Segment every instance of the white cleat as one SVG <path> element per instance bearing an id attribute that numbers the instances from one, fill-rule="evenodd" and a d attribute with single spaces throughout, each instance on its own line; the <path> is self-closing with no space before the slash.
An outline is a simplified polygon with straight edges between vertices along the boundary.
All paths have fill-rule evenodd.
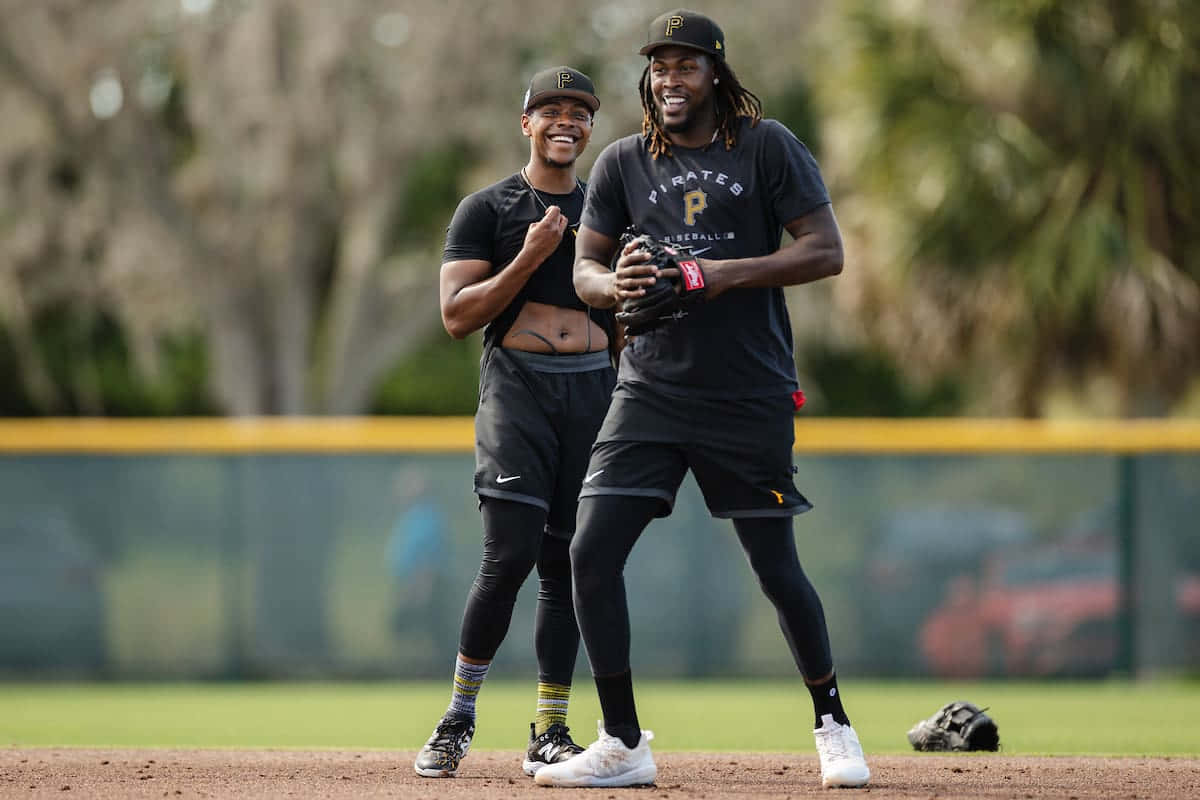
<path id="1" fill-rule="evenodd" d="M 598 725 L 598 740 L 581 753 L 565 761 L 544 766 L 536 773 L 535 782 L 543 786 L 574 787 L 614 787 L 635 786 L 652 784 L 656 777 L 657 769 L 648 744 L 653 738 L 653 732 L 644 730 L 636 747 L 630 750 L 618 737 L 608 735 L 601 721 Z"/>
<path id="2" fill-rule="evenodd" d="M 870 773 L 857 734 L 851 726 L 839 724 L 833 720 L 832 715 L 825 714 L 821 716 L 822 726 L 814 730 L 814 734 L 821 767 L 822 783 L 825 788 L 841 787 L 846 788 L 864 787 L 869 781 Z"/>

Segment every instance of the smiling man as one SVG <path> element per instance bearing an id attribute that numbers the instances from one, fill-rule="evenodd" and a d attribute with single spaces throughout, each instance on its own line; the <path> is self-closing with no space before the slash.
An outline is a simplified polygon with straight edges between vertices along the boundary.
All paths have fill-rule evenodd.
<path id="1" fill-rule="evenodd" d="M 608 346 L 614 340 L 612 314 L 582 304 L 571 285 L 575 243 L 586 188 L 576 177 L 575 162 L 588 144 L 599 103 L 591 79 L 577 70 L 562 65 L 534 75 L 522 100 L 521 130 L 529 140 L 529 161 L 517 173 L 462 200 L 448 228 L 440 277 L 441 313 L 446 330 L 457 339 L 484 328 L 476 434 L 475 488 L 483 521 L 483 557 L 463 614 L 450 706 L 414 763 L 417 774 L 427 777 L 454 777 L 475 733 L 475 700 L 493 658 L 507 633 L 518 591 L 536 564 L 540 581 L 534 635 L 539 671 L 537 703 L 524 770 L 528 775 L 582 750 L 570 738 L 565 719 L 580 637 L 573 611 L 569 548 L 589 450 L 607 408 L 615 378 Z"/>
<path id="2" fill-rule="evenodd" d="M 571 547 L 577 614 L 604 714 L 598 740 L 582 754 L 538 772 L 536 783 L 554 786 L 624 786 L 652 783 L 658 773 L 635 708 L 630 662 L 630 627 L 622 572 L 635 543 L 652 518 L 669 514 L 683 476 L 691 469 L 713 517 L 729 518 L 762 590 L 776 608 L 783 633 L 814 705 L 814 732 L 824 786 L 862 787 L 870 780 L 868 767 L 838 690 L 822 603 L 799 563 L 791 518 L 812 508 L 793 483 L 793 415 L 800 401 L 784 287 L 834 276 L 842 270 L 842 240 L 818 166 L 806 147 L 781 123 L 763 118 L 759 98 L 743 87 L 727 63 L 725 36 L 707 16 L 681 9 L 656 17 L 639 52 L 649 60 L 639 85 L 644 114 L 642 134 L 623 138 L 604 148 L 593 168 L 577 246 L 575 285 L 580 297 L 596 308 L 611 308 L 643 295 L 655 281 L 674 280 L 680 269 L 653 265 L 636 239 L 618 251 L 620 235 L 631 225 L 642 233 L 693 249 L 684 262 L 690 290 L 703 292 L 703 301 L 632 337 L 622 353 L 618 385 L 593 450 L 579 504 L 578 530 Z M 793 241 L 780 247 L 785 229 Z"/>

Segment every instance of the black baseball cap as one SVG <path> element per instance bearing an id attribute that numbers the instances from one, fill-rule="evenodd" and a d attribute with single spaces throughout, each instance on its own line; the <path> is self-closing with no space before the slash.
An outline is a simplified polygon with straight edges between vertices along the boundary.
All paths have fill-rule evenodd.
<path id="1" fill-rule="evenodd" d="M 524 96 L 523 111 L 528 111 L 533 107 L 554 97 L 568 97 L 581 100 L 589 106 L 593 112 L 598 110 L 600 102 L 596 95 L 593 83 L 587 75 L 573 68 L 566 66 L 559 66 L 540 71 L 534 75 Z"/>
<path id="2" fill-rule="evenodd" d="M 668 45 L 677 45 L 697 49 L 723 60 L 725 59 L 725 39 L 722 29 L 710 18 L 697 12 L 684 9 L 676 9 L 665 13 L 654 19 L 650 24 L 647 37 L 647 43 L 638 52 L 642 55 L 648 55 L 657 47 Z"/>

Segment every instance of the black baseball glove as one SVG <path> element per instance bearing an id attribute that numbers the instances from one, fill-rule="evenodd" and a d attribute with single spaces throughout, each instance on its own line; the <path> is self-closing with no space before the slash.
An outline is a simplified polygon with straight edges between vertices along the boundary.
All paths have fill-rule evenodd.
<path id="1" fill-rule="evenodd" d="M 944 706 L 930 718 L 920 721 L 908 731 L 907 738 L 916 751 L 964 751 L 981 750 L 996 751 L 999 747 L 998 727 L 993 719 L 986 714 L 986 710 L 964 701 L 957 701 Z"/>
<path id="2" fill-rule="evenodd" d="M 697 260 L 688 248 L 667 243 L 645 234 L 638 235 L 627 232 L 621 236 L 622 248 L 631 240 L 637 240 L 641 248 L 651 254 L 650 264 L 660 269 L 675 268 L 679 275 L 668 280 L 660 279 L 647 288 L 645 295 L 625 299 L 615 317 L 617 322 L 624 327 L 626 335 L 631 336 L 647 332 L 684 317 L 703 300 L 706 288 L 705 276 Z"/>

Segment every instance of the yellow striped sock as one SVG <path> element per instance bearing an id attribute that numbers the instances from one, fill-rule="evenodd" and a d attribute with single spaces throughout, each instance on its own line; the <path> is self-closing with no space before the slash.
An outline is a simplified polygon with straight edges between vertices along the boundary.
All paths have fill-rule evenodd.
<path id="1" fill-rule="evenodd" d="M 464 661 L 459 657 L 456 662 L 451 702 L 447 713 L 456 716 L 474 720 L 476 699 L 488 670 L 490 664 L 471 664 Z"/>
<path id="2" fill-rule="evenodd" d="M 535 726 L 535 736 L 540 735 L 556 723 L 566 725 L 571 686 L 539 682 L 537 688 L 537 704 L 534 722 Z"/>

